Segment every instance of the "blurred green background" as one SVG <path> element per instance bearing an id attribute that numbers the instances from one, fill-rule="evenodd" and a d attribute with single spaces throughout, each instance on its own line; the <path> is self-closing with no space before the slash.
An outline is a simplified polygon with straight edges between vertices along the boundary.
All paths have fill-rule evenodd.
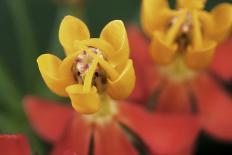
<path id="1" fill-rule="evenodd" d="M 47 153 L 50 147 L 49 145 L 45 143 L 33 132 L 28 123 L 22 108 L 22 100 L 25 95 L 35 95 L 45 97 L 56 100 L 62 100 L 48 90 L 41 78 L 36 63 L 36 58 L 41 54 L 49 51 L 61 57 L 64 56 L 63 51 L 58 41 L 58 30 L 61 19 L 68 14 L 76 16 L 83 19 L 90 28 L 92 36 L 98 36 L 102 27 L 108 22 L 113 19 L 121 19 L 127 23 L 133 23 L 139 25 L 139 13 L 141 0 L 0 0 L 0 36 L 0 93 L 0 133 L 25 133 L 29 138 L 34 153 L 36 152 L 42 155 Z M 232 144 L 224 143 L 219 142 L 202 133 L 198 141 L 196 154 L 206 154 L 210 153 L 219 154 L 225 154 L 225 151 L 230 151 L 232 155 Z M 215 4 L 222 2 L 232 2 L 232 0 L 208 0 L 207 9 L 211 9 Z M 174 0 L 170 0 L 170 4 L 174 4 Z"/>

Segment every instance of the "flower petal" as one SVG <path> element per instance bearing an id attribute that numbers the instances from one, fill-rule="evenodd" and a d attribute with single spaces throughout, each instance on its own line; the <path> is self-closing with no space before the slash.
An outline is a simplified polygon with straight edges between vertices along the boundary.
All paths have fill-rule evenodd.
<path id="1" fill-rule="evenodd" d="M 62 138 L 56 143 L 53 150 L 52 151 L 51 155 L 61 155 L 68 152 L 73 152 L 77 153 L 72 155 L 87 155 L 89 154 L 89 150 L 91 137 L 91 127 L 83 118 L 83 117 L 76 113 L 69 125 L 68 123 L 66 132 L 64 133 Z"/>
<path id="2" fill-rule="evenodd" d="M 24 136 L 20 135 L 0 135 L 0 150 L 1 154 L 8 155 L 30 155 L 30 150 L 29 145 L 27 140 Z"/>
<path id="3" fill-rule="evenodd" d="M 186 86 L 179 83 L 169 83 L 165 86 L 164 86 L 162 90 L 158 100 L 156 104 L 155 109 L 156 112 L 169 113 L 184 113 L 188 114 L 191 113 L 191 106 L 189 98 L 188 89 Z"/>
<path id="4" fill-rule="evenodd" d="M 111 53 L 110 60 L 114 63 L 112 64 L 117 64 L 124 63 L 129 57 L 129 48 L 127 35 L 124 24 L 121 20 L 114 20 L 106 25 L 103 29 L 101 33 L 100 38 L 105 40 L 111 44 L 111 45 L 114 49 L 115 50 L 114 53 Z"/>
<path id="5" fill-rule="evenodd" d="M 91 87 L 92 88 L 88 91 L 87 92 L 83 91 L 83 85 L 76 84 L 67 87 L 66 90 L 69 95 L 70 96 L 73 108 L 78 112 L 84 114 L 89 114 L 97 112 L 101 106 L 101 102 L 98 95 L 97 90 L 95 86 Z"/>
<path id="6" fill-rule="evenodd" d="M 129 141 L 129 140 L 126 136 L 126 135 L 122 130 L 118 124 L 112 122 L 112 123 L 107 124 L 103 125 L 97 125 L 94 131 L 94 155 L 136 155 L 138 154 L 133 146 Z"/>
<path id="7" fill-rule="evenodd" d="M 107 91 L 110 95 L 112 98 L 117 99 L 124 99 L 130 95 L 133 90 L 135 83 L 135 73 L 134 71 L 133 64 L 132 60 L 128 60 L 123 70 L 120 74 L 118 78 L 114 81 L 108 80 L 108 84 Z"/>
<path id="8" fill-rule="evenodd" d="M 205 5 L 205 2 L 207 1 L 201 0 L 197 1 L 189 0 L 177 0 L 177 4 L 178 8 L 182 8 L 195 9 L 203 9 Z"/>
<path id="9" fill-rule="evenodd" d="M 68 15 L 70 16 L 65 16 L 61 23 L 59 33 L 59 39 L 61 43 L 64 48 L 67 55 L 71 54 L 74 52 L 76 52 L 74 45 L 74 42 L 77 40 L 83 40 L 88 39 L 90 38 L 90 34 L 87 26 L 79 19 L 75 17 Z"/>
<path id="10" fill-rule="evenodd" d="M 218 47 L 215 53 L 214 58 L 211 64 L 211 70 L 215 72 L 217 75 L 225 80 L 229 80 L 228 81 L 232 79 L 232 63 L 231 59 L 232 55 L 232 37 L 229 38 L 229 39 L 224 42 L 220 45 Z"/>
<path id="11" fill-rule="evenodd" d="M 151 116 L 137 106 L 125 103 L 120 106 L 120 116 L 119 118 L 121 122 L 127 126 L 139 136 L 150 149 L 153 153 L 158 154 L 172 154 L 180 152 L 190 147 L 194 142 L 197 136 L 200 126 L 198 117 L 191 116 L 187 115 L 175 115 L 155 114 Z"/>
<path id="12" fill-rule="evenodd" d="M 61 96 L 67 96 L 67 93 L 65 92 L 65 88 L 69 85 L 73 83 L 73 80 L 68 80 L 71 78 L 63 79 L 60 77 L 59 68 L 62 62 L 59 58 L 53 55 L 49 54 L 44 54 L 40 56 L 39 57 L 37 60 L 38 66 L 43 79 L 48 87 L 55 93 Z"/>
<path id="13" fill-rule="evenodd" d="M 144 30 L 147 34 L 147 35 L 151 37 L 153 34 L 154 30 L 161 31 L 159 30 L 164 30 L 165 25 L 167 25 L 169 20 L 173 17 L 174 17 L 174 14 L 169 7 L 168 2 L 167 0 L 143 0 L 142 3 L 142 16 L 141 14 L 142 25 Z"/>
<path id="14" fill-rule="evenodd" d="M 73 115 L 73 111 L 68 107 L 61 105 L 58 103 L 46 100 L 41 99 L 37 97 L 29 97 L 31 96 L 24 98 L 24 105 L 27 116 L 32 126 L 40 136 L 48 141 L 53 142 L 57 141 L 61 136 L 63 134 L 67 124 Z"/>
<path id="15" fill-rule="evenodd" d="M 199 77 L 198 81 L 195 82 L 193 86 L 197 101 L 200 112 L 201 113 L 203 118 L 204 124 L 203 124 L 206 131 L 216 138 L 218 138 L 224 140 L 232 140 L 232 101 L 230 96 L 214 81 L 210 78 L 206 76 L 201 76 L 203 77 Z"/>
<path id="16" fill-rule="evenodd" d="M 136 27 L 131 25 L 127 28 L 129 41 L 131 50 L 131 58 L 133 59 L 134 67 L 135 67 L 136 81 L 135 88 L 132 94 L 129 98 L 131 100 L 139 102 L 146 102 L 148 98 L 155 89 L 157 89 L 160 83 L 160 77 L 156 67 L 155 66 L 148 53 L 148 49 L 149 43 L 145 39 L 145 38 L 141 32 Z"/>
<path id="17" fill-rule="evenodd" d="M 232 26 L 232 5 L 228 3 L 222 3 L 213 8 L 213 9 L 210 13 L 206 12 L 201 12 L 200 18 L 203 23 L 203 30 L 207 38 L 215 40 L 220 42 L 224 40 L 231 32 Z"/>
<path id="18" fill-rule="evenodd" d="M 177 48 L 177 44 L 172 44 L 170 46 L 164 38 L 166 37 L 160 33 L 156 32 L 158 33 L 154 33 L 150 47 L 150 50 L 149 48 L 152 57 L 155 62 L 159 64 L 167 64 L 171 62 L 171 61 L 174 57 L 176 53 Z"/>

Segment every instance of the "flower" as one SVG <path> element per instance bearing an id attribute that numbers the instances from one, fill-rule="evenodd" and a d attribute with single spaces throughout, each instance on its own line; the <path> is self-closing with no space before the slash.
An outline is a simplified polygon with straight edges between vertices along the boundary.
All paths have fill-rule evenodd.
<path id="1" fill-rule="evenodd" d="M 143 28 L 146 33 L 152 40 L 149 48 L 151 56 L 156 63 L 161 64 L 169 64 L 179 57 L 181 57 L 182 61 L 189 67 L 196 70 L 205 69 L 210 64 L 214 54 L 214 50 L 218 43 L 227 38 L 231 31 L 232 25 L 232 8 L 231 4 L 223 3 L 217 6 L 210 12 L 205 11 L 203 10 L 206 0 L 177 0 L 177 9 L 170 9 L 169 5 L 167 0 L 143 0 L 142 7 L 141 18 Z"/>
<path id="2" fill-rule="evenodd" d="M 180 151 L 182 152 L 177 152 L 185 154 L 190 151 L 189 147 L 199 131 L 199 125 L 196 118 L 191 117 L 187 120 L 178 117 L 166 118 L 158 116 L 154 118 L 137 105 L 123 101 L 119 103 L 115 103 L 114 101 L 109 102 L 95 114 L 87 115 L 81 115 L 68 106 L 59 104 L 59 103 L 29 96 L 25 98 L 24 103 L 26 113 L 32 126 L 41 137 L 54 145 L 54 147 L 51 151 L 50 155 L 59 155 L 68 150 L 72 152 L 77 152 L 81 155 L 88 155 L 91 151 L 93 155 L 139 155 L 138 151 L 133 145 L 137 136 L 148 148 L 153 153 L 160 154 L 164 152 L 168 152 L 168 154 L 176 154 L 172 152 Z"/>
<path id="3" fill-rule="evenodd" d="M 51 54 L 42 54 L 37 60 L 40 72 L 46 84 L 52 91 L 61 96 L 69 96 L 71 99 L 72 105 L 76 111 L 85 114 L 95 113 L 99 110 L 103 103 L 105 97 L 109 96 L 114 99 L 123 99 L 129 96 L 134 87 L 135 79 L 133 64 L 129 58 L 129 51 L 127 35 L 123 22 L 119 20 L 113 21 L 106 25 L 102 31 L 99 38 L 90 38 L 90 34 L 86 25 L 80 20 L 72 16 L 66 16 L 61 23 L 59 33 L 59 39 L 65 50 L 66 58 L 62 60 Z"/>
<path id="4" fill-rule="evenodd" d="M 232 76 L 232 64 L 231 62 L 232 38 L 227 40 L 217 47 L 212 63 L 207 70 L 197 71 L 199 72 L 190 69 L 179 59 L 166 66 L 155 64 L 148 54 L 149 42 L 139 30 L 135 26 L 130 26 L 128 29 L 128 36 L 131 47 L 131 56 L 134 61 L 135 71 L 137 77 L 135 90 L 130 98 L 130 100 L 149 103 L 149 107 L 153 108 L 154 114 L 154 122 L 158 116 L 164 120 L 168 120 L 174 124 L 177 122 L 172 122 L 174 116 L 178 119 L 186 120 L 182 125 L 187 122 L 198 121 L 199 125 L 199 131 L 202 129 L 210 135 L 220 140 L 231 141 L 232 139 L 232 102 L 230 94 L 225 88 L 224 85 L 230 83 Z M 188 134 L 184 134 L 186 139 L 190 136 Z M 188 126 L 187 130 L 191 130 L 192 126 Z M 191 144 L 194 144 L 194 137 L 192 140 Z M 177 145 L 184 142 L 180 140 Z M 166 125 L 167 130 L 170 129 Z"/>
<path id="5" fill-rule="evenodd" d="M 1 154 L 8 155 L 30 155 L 30 148 L 27 140 L 25 136 L 21 135 L 0 135 L 0 150 Z"/>

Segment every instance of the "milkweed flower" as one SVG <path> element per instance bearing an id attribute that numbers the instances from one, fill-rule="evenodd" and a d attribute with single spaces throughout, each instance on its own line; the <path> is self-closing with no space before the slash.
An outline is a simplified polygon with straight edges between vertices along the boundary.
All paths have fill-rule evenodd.
<path id="1" fill-rule="evenodd" d="M 208 68 L 203 70 L 195 70 L 186 65 L 185 61 L 179 57 L 167 65 L 156 64 L 148 53 L 149 49 L 149 41 L 135 26 L 130 26 L 128 29 L 128 36 L 131 47 L 131 56 L 134 61 L 135 71 L 137 80 L 135 89 L 129 100 L 146 103 L 149 103 L 149 107 L 153 108 L 154 112 L 154 123 L 157 117 L 159 117 L 167 121 L 175 126 L 176 122 L 173 122 L 173 118 L 185 120 L 182 125 L 187 122 L 198 121 L 199 123 L 199 131 L 203 130 L 215 138 L 220 140 L 231 141 L 232 139 L 232 120 L 231 122 L 232 114 L 232 102 L 230 92 L 227 91 L 224 86 L 231 83 L 232 73 L 231 71 L 232 67 L 231 59 L 232 43 L 232 39 L 231 37 L 222 43 L 217 47 L 211 64 L 209 64 Z M 174 149 L 171 149 L 172 144 L 163 142 L 168 149 L 159 149 L 159 153 L 164 154 L 173 153 Z M 175 144 L 183 147 L 184 142 L 181 140 L 175 143 Z M 167 130 L 172 130 L 172 127 L 166 126 Z M 187 134 L 183 134 L 188 139 L 189 135 Z M 175 137 L 181 137 L 181 135 L 176 134 Z M 186 149 L 192 145 L 185 145 Z M 187 143 L 194 145 L 194 137 L 192 143 Z M 189 126 L 189 131 L 193 126 Z M 161 141 L 159 146 L 162 146 Z M 159 123 L 156 128 L 160 125 Z"/>
<path id="2" fill-rule="evenodd" d="M 61 23 L 59 33 L 59 39 L 66 53 L 66 57 L 62 60 L 55 56 L 50 54 L 42 54 L 37 60 L 40 72 L 46 84 L 52 91 L 61 96 L 69 96 L 74 109 L 80 113 L 89 114 L 97 112 L 107 101 L 108 96 L 113 99 L 123 99 L 129 96 L 134 87 L 135 79 L 133 64 L 129 57 L 129 51 L 127 35 L 123 22 L 119 20 L 113 21 L 106 25 L 102 31 L 99 38 L 90 38 L 90 34 L 86 25 L 80 20 L 72 16 L 66 16 Z"/>
<path id="3" fill-rule="evenodd" d="M 199 125 L 194 117 L 191 122 L 187 122 L 186 120 L 174 118 L 171 120 L 177 124 L 173 124 L 163 118 L 157 117 L 155 122 L 151 121 L 155 118 L 150 116 L 147 112 L 137 105 L 122 101 L 117 103 L 113 102 L 107 107 L 101 108 L 97 113 L 89 115 L 82 115 L 73 110 L 70 106 L 51 101 L 29 96 L 25 98 L 24 103 L 25 110 L 30 123 L 37 133 L 44 139 L 54 145 L 51 151 L 50 155 L 59 155 L 64 153 L 65 151 L 76 152 L 81 155 L 88 155 L 91 151 L 93 155 L 138 155 L 139 151 L 133 146 L 136 136 L 140 139 L 149 151 L 156 153 L 159 146 L 162 149 L 169 149 L 173 150 L 177 146 L 179 150 L 185 152 L 190 150 L 185 149 L 193 140 L 198 132 Z M 182 141 L 185 144 L 176 145 L 176 141 Z M 176 135 L 184 135 L 190 135 L 186 138 L 185 136 L 180 136 L 176 139 Z M 166 147 L 166 143 L 170 143 L 174 145 Z M 171 127 L 173 130 L 167 130 L 167 126 Z M 191 130 L 189 130 L 188 126 L 192 126 Z M 128 132 L 132 133 L 134 134 L 128 134 Z M 165 141 L 165 144 L 161 144 Z"/>
<path id="4" fill-rule="evenodd" d="M 167 0 L 143 0 L 142 6 L 141 17 L 142 24 L 143 28 L 146 33 L 152 40 L 149 49 L 152 57 L 155 62 L 159 64 L 169 64 L 171 63 L 180 57 L 187 66 L 193 69 L 197 70 L 206 68 L 210 63 L 214 54 L 214 50 L 218 43 L 225 39 L 229 35 L 231 31 L 232 25 L 232 8 L 231 4 L 224 3 L 220 4 L 213 9 L 209 12 L 203 10 L 206 0 L 177 0 L 177 9 L 170 9 L 169 5 Z"/>
<path id="5" fill-rule="evenodd" d="M 27 140 L 25 136 L 21 135 L 0 135 L 0 150 L 1 154 L 8 155 L 30 155 L 30 148 Z"/>

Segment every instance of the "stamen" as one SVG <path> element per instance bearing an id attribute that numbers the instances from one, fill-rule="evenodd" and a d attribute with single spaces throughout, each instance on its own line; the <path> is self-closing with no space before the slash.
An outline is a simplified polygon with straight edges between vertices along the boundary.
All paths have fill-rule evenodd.
<path id="1" fill-rule="evenodd" d="M 74 78 L 77 82 L 79 84 L 84 84 L 85 79 L 86 75 L 90 68 L 93 63 L 94 59 L 94 58 L 85 51 L 82 51 L 77 57 L 74 63 L 73 62 L 72 70 Z M 97 64 L 95 68 L 95 72 L 93 75 L 91 84 L 95 86 L 97 89 L 99 93 L 101 93 L 105 91 L 107 82 L 106 72 L 103 70 L 99 64 Z M 93 47 L 89 47 L 90 51 L 91 51 L 97 55 L 102 58 L 104 58 L 101 51 L 98 49 Z"/>

